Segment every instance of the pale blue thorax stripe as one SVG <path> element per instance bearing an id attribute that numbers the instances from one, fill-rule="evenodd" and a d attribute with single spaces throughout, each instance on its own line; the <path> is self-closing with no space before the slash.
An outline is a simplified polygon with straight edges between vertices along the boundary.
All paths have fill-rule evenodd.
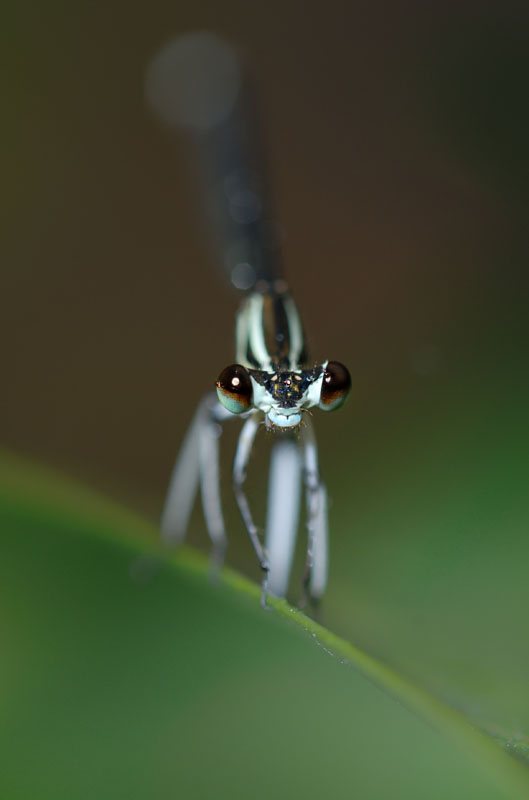
<path id="1" fill-rule="evenodd" d="M 284 297 L 284 304 L 288 322 L 290 343 L 290 350 L 289 357 L 291 370 L 296 370 L 301 366 L 300 359 L 304 346 L 304 342 L 302 325 L 296 305 L 290 294 Z"/>
<path id="2" fill-rule="evenodd" d="M 247 368 L 251 368 L 252 365 L 249 362 L 247 357 L 248 341 L 248 312 L 249 300 L 247 299 L 239 311 L 236 322 L 236 362 Z"/>
<path id="3" fill-rule="evenodd" d="M 266 346 L 263 325 L 263 309 L 264 299 L 263 295 L 259 293 L 255 293 L 249 298 L 248 307 L 248 323 L 249 345 L 254 356 L 259 363 L 261 369 L 268 371 L 272 370 L 272 360 Z"/>

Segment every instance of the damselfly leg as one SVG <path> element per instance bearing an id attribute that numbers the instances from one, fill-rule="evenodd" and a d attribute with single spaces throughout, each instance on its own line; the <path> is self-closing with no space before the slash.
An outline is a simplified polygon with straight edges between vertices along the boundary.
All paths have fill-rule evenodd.
<path id="1" fill-rule="evenodd" d="M 303 585 L 302 606 L 306 603 L 308 596 L 313 600 L 319 600 L 325 592 L 327 578 L 327 501 L 326 490 L 319 476 L 317 447 L 312 424 L 308 419 L 303 434 L 303 455 L 307 513 L 307 543 L 305 567 L 303 578 Z"/>
<path id="2" fill-rule="evenodd" d="M 258 559 L 259 565 L 264 575 L 262 585 L 261 606 L 267 607 L 266 598 L 268 583 L 269 562 L 259 538 L 258 531 L 253 518 L 244 488 L 248 461 L 250 456 L 254 440 L 260 424 L 258 419 L 254 414 L 245 421 L 239 437 L 233 468 L 233 487 L 236 500 L 247 531 Z"/>
<path id="3" fill-rule="evenodd" d="M 297 537 L 300 507 L 302 495 L 302 454 L 298 438 L 283 434 L 272 438 L 268 486 L 265 545 L 270 567 L 269 576 L 269 589 L 272 594 L 282 597 L 287 594 Z"/>
<path id="4" fill-rule="evenodd" d="M 173 470 L 162 516 L 161 527 L 162 539 L 168 545 L 178 545 L 184 540 L 198 488 L 200 486 L 203 511 L 207 530 L 212 543 L 211 560 L 211 572 L 213 576 L 217 575 L 223 562 L 226 546 L 226 534 L 220 494 L 219 463 L 219 441 L 224 421 L 231 416 L 218 401 L 214 393 L 210 393 L 203 398 L 196 412 L 182 445 Z"/>

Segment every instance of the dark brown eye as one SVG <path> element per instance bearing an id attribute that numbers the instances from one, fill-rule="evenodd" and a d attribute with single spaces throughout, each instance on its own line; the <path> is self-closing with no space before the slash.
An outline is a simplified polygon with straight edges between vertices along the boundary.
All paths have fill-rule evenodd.
<path id="1" fill-rule="evenodd" d="M 351 388 L 351 378 L 349 372 L 345 366 L 338 362 L 330 361 L 326 366 L 322 383 L 319 406 L 324 410 L 334 410 L 340 407 L 345 401 Z"/>
<path id="2" fill-rule="evenodd" d="M 253 395 L 253 389 L 251 379 L 247 370 L 242 365 L 232 365 L 225 368 L 221 373 L 216 383 L 218 397 L 223 406 L 229 411 L 236 414 L 242 413 L 250 409 L 252 405 Z"/>

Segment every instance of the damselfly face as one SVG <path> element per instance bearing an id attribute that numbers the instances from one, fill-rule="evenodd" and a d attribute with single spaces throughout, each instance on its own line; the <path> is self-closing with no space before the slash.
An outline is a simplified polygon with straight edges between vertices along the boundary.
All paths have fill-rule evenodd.
<path id="1" fill-rule="evenodd" d="M 254 410 L 264 411 L 267 427 L 291 430 L 301 425 L 303 411 L 316 405 L 325 410 L 335 410 L 345 402 L 351 387 L 351 379 L 347 368 L 338 362 L 327 362 L 311 369 L 283 370 L 278 369 L 272 373 L 262 370 L 248 369 L 241 365 L 232 365 L 224 369 L 217 380 L 217 395 L 223 406 L 232 413 L 238 414 Z"/>

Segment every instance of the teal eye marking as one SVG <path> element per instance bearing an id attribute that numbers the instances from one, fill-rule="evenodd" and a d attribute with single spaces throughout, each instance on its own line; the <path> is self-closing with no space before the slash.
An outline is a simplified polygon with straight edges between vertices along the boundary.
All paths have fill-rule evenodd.
<path id="1" fill-rule="evenodd" d="M 248 372 L 243 366 L 235 364 L 227 367 L 222 371 L 216 383 L 217 391 L 217 395 L 222 405 L 230 412 L 234 414 L 239 414 L 249 410 L 252 406 L 253 400 L 253 389 L 250 376 Z"/>

